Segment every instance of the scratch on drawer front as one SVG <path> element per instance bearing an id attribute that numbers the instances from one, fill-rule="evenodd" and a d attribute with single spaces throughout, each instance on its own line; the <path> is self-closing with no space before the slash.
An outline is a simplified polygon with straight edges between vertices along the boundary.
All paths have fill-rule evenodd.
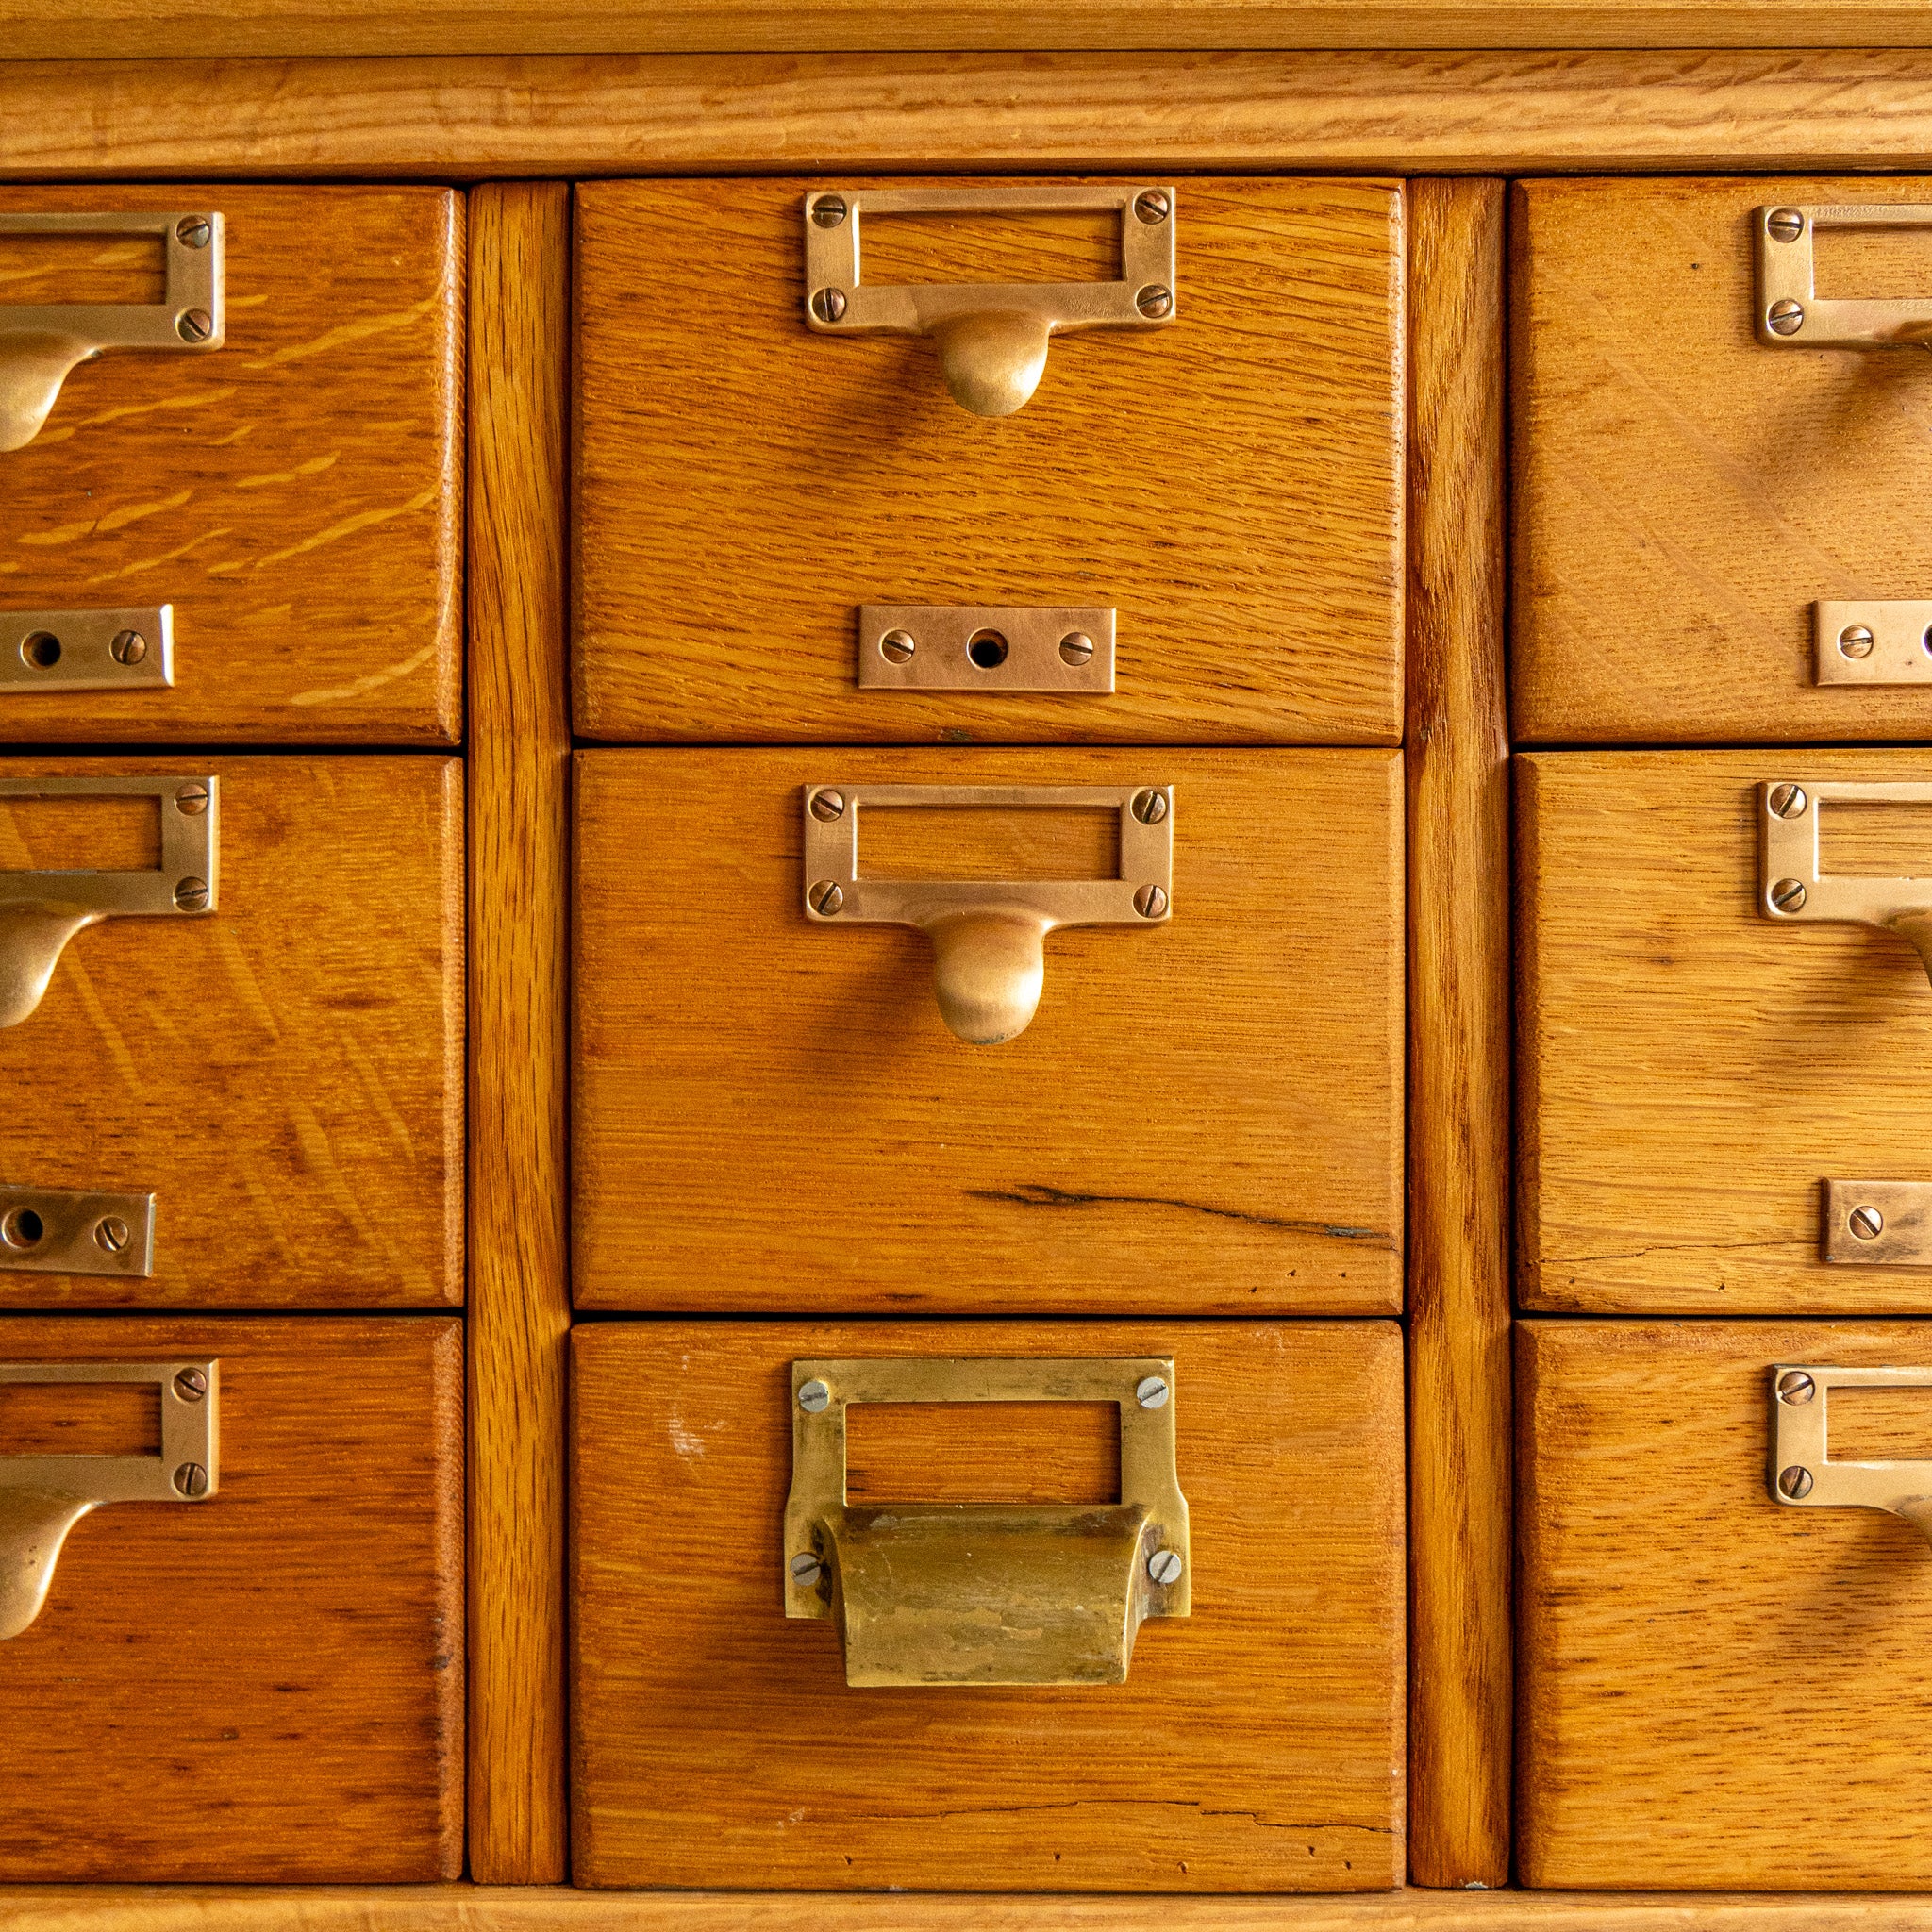
<path id="1" fill-rule="evenodd" d="M 1641 1247 L 1638 1249 L 1553 1258 L 1553 1264 L 1558 1266 L 1577 1266 L 1590 1263 L 1642 1259 L 1655 1255 L 1687 1252 L 1723 1252 L 1754 1249 L 1771 1251 L 1799 1250 L 1809 1253 L 1815 1250 L 1817 1241 L 1804 1239 L 1766 1240 L 1760 1239 L 1728 1242 L 1694 1241 Z"/>
<path id="2" fill-rule="evenodd" d="M 1022 1184 L 1011 1191 L 968 1190 L 968 1198 L 1042 1208 L 1058 1208 L 1114 1205 L 1166 1207 L 1260 1226 L 1317 1235 L 1328 1239 L 1363 1241 L 1392 1251 L 1393 1239 L 1379 1230 L 1310 1221 L 1285 1219 L 1174 1198 L 1091 1193 L 1068 1191 L 1045 1184 Z"/>

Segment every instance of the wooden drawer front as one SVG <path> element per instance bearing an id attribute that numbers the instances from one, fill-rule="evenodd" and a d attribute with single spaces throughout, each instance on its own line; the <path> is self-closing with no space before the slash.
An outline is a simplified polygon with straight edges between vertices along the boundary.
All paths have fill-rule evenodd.
<path id="1" fill-rule="evenodd" d="M 1932 555 L 1923 517 L 1924 415 L 1932 372 L 1923 352 L 1767 346 L 1757 339 L 1756 210 L 1789 205 L 1932 202 L 1932 178 L 1859 177 L 1540 181 L 1520 184 L 1513 211 L 1518 273 L 1513 309 L 1515 463 L 1514 725 L 1523 741 L 1828 741 L 1932 737 L 1932 683 L 1818 684 L 1812 606 L 1822 600 L 1932 600 Z M 1932 230 L 1819 233 L 1814 252 L 1820 296 L 1932 298 Z"/>
<path id="2" fill-rule="evenodd" d="M 1402 1053 L 1402 774 L 1388 753 L 666 751 L 580 753 L 575 795 L 575 1288 L 580 1307 L 649 1310 L 1391 1314 L 1401 1307 Z M 941 1023 L 929 940 L 908 926 L 815 924 L 806 914 L 801 859 L 805 788 L 834 784 L 1174 786 L 1173 911 L 1163 925 L 1062 928 L 1046 938 L 1044 992 L 1027 1030 L 999 1046 L 967 1046 Z M 936 834 L 938 875 L 1021 876 L 1095 862 L 1011 813 L 959 811 Z M 885 819 L 861 811 L 860 872 L 888 849 Z"/>
<path id="3" fill-rule="evenodd" d="M 42 691 L 0 681 L 0 739 L 16 742 L 455 743 L 460 737 L 463 202 L 442 189 L 152 185 L 0 187 L 0 213 L 208 209 L 224 217 L 225 252 L 225 343 L 203 355 L 113 350 L 72 372 L 41 434 L 0 460 L 0 613 L 173 606 L 175 671 L 173 689 Z M 141 247 L 104 239 L 92 262 L 42 238 L 0 237 L 0 290 L 9 304 L 150 299 Z"/>
<path id="4" fill-rule="evenodd" d="M 1403 1871 L 1403 1347 L 1393 1324 L 620 1324 L 576 1328 L 573 1407 L 575 1877 L 591 1886 L 1224 1891 L 1367 1890 L 1400 1884 Z M 791 1362 L 808 1357 L 1153 1355 L 1174 1358 L 1176 1468 L 1191 1519 L 1192 1613 L 1142 1625 L 1124 1685 L 857 1690 L 847 1686 L 837 1623 L 785 1616 L 782 1522 L 791 1472 Z M 967 1469 L 931 1444 L 950 1414 L 927 1408 L 915 1424 L 929 1475 L 951 1495 L 1005 1495 L 1015 1472 L 996 1454 Z"/>
<path id="5" fill-rule="evenodd" d="M 1518 1790 L 1520 1880 L 1528 1887 L 1877 1890 L 1932 1887 L 1932 1845 L 1916 1824 L 1932 1794 L 1932 1750 L 1923 1719 L 1932 1675 L 1924 1641 L 1932 1587 L 1924 1537 L 1904 1518 L 1869 1507 L 1786 1508 L 1769 1493 L 1772 1367 L 1783 1363 L 1932 1368 L 1932 1324 L 1531 1322 L 1518 1328 L 1521 1740 Z M 1845 1391 L 1832 1397 L 1831 1437 L 1855 1454 L 1921 1460 L 1932 1452 L 1932 1388 L 1840 1413 Z"/>
<path id="6" fill-rule="evenodd" d="M 0 1756 L 8 1800 L 0 1810 L 0 1876 L 8 1881 L 410 1882 L 458 1876 L 463 1860 L 462 1326 L 453 1319 L 0 1319 L 0 1360 L 58 1363 L 218 1357 L 218 1491 L 192 1507 L 133 1502 L 99 1509 L 74 1527 L 37 1621 L 0 1647 Z M 0 1389 L 0 1456 L 44 1452 L 5 1397 L 31 1393 L 37 1421 L 65 1407 L 41 1391 Z M 138 1440 L 91 1442 L 92 1453 L 142 1453 Z M 75 1391 L 74 1415 L 89 1414 L 88 1391 Z"/>
<path id="7" fill-rule="evenodd" d="M 576 724 L 608 740 L 1396 742 L 1401 732 L 1402 239 L 1400 186 L 1384 180 L 1201 179 L 1175 183 L 1176 310 L 1161 329 L 1092 329 L 1056 336 L 1037 393 L 1011 416 L 979 418 L 950 399 L 931 343 L 912 335 L 821 336 L 806 325 L 804 197 L 827 180 L 738 180 L 586 183 L 577 190 Z M 858 609 L 870 605 L 1103 607 L 1119 612 L 1115 693 L 859 690 Z M 1118 275 L 1113 218 L 1031 215 L 873 222 L 861 273 L 889 282 L 1060 282 Z"/>
<path id="8" fill-rule="evenodd" d="M 0 1035 L 8 1103 L 0 1109 L 0 1187 L 155 1193 L 152 1275 L 0 1272 L 0 1307 L 407 1307 L 461 1303 L 464 1118 L 463 849 L 461 761 L 426 757 L 168 756 L 163 758 L 0 759 L 0 775 L 157 774 L 218 779 L 219 908 L 202 918 L 113 917 L 70 939 L 37 1009 Z M 31 801 L 0 796 L 0 871 L 152 865 L 145 822 L 118 800 Z"/>
<path id="9" fill-rule="evenodd" d="M 1519 760 L 1521 1008 L 1519 1020 L 1523 1300 L 1531 1308 L 1614 1313 L 1914 1313 L 1932 1307 L 1932 1265 L 1840 1265 L 1824 1260 L 1826 1181 L 1932 1181 L 1924 1123 L 1932 1103 L 1932 987 L 1910 943 L 1873 925 L 1775 919 L 1757 910 L 1762 784 L 1932 780 L 1932 753 L 1770 751 L 1536 754 Z M 1932 872 L 1932 804 L 1824 808 L 1818 823 L 1826 873 L 1886 877 Z"/>

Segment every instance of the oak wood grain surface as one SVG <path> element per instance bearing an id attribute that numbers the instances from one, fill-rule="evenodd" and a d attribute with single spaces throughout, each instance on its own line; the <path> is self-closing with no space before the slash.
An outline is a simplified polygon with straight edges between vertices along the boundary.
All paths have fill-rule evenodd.
<path id="1" fill-rule="evenodd" d="M 1902 940 L 1862 925 L 1776 922 L 1757 912 L 1757 782 L 1844 778 L 1932 780 L 1932 753 L 1766 750 L 1757 752 L 1537 753 L 1519 759 L 1520 1073 L 1521 1301 L 1534 1309 L 1610 1313 L 1909 1313 L 1932 1310 L 1932 1276 L 1923 1270 L 1826 1264 L 1819 1258 L 1822 1184 L 1825 1178 L 1932 1180 L 1924 1128 L 1932 1050 L 1932 997 L 1919 956 Z M 1932 841 L 1932 813 L 1903 808 L 1922 855 Z M 1890 875 L 1849 848 L 1826 869 Z"/>
<path id="2" fill-rule="evenodd" d="M 6 609 L 58 610 L 173 604 L 176 678 L 171 691 L 0 693 L 0 739 L 17 742 L 456 742 L 460 731 L 463 201 L 452 192 L 407 188 L 284 188 L 196 184 L 165 189 L 130 186 L 0 189 L 0 212 L 218 209 L 226 223 L 226 342 L 208 355 L 111 351 L 74 371 L 38 438 L 0 458 L 0 599 Z M 11 236 L 0 241 L 0 291 L 8 304 L 83 300 L 69 253 Z M 186 126 L 198 113 L 192 87 L 176 102 Z"/>
<path id="3" fill-rule="evenodd" d="M 575 1295 L 579 1308 L 713 1311 L 1391 1314 L 1401 1307 L 1402 984 L 1400 758 L 1385 752 L 836 750 L 585 751 L 576 759 L 574 960 Z M 805 915 L 800 867 L 803 786 L 834 783 L 1174 784 L 1174 914 L 1160 928 L 1086 927 L 1050 934 L 1039 1015 L 1003 1046 L 969 1047 L 947 1031 L 935 1005 L 929 941 L 909 927 L 814 925 Z M 939 857 L 1026 815 L 957 811 Z M 1024 826 L 1007 877 L 1035 875 Z"/>
<path id="4" fill-rule="evenodd" d="M 1925 1540 L 1905 1520 L 1867 1508 L 1788 1510 L 1767 1493 L 1769 1366 L 1780 1362 L 1921 1366 L 1932 1359 L 1932 1327 L 1923 1324 L 1528 1322 L 1519 1331 L 1523 1714 L 1519 1798 L 1521 1877 L 1526 1885 L 1719 1889 L 1868 1890 L 1925 1888 L 1932 1858 L 1917 1821 L 1932 1792 L 1932 1760 L 1919 1718 L 1929 1683 L 1922 1635 L 1932 1592 Z"/>
<path id="5" fill-rule="evenodd" d="M 569 1324 L 567 1223 L 567 719 L 564 550 L 569 260 L 568 190 L 559 184 L 485 185 L 471 195 L 470 631 L 468 759 L 472 843 L 469 989 L 472 1014 L 470 1137 L 471 1669 L 470 1872 L 484 1883 L 542 1884 L 566 1876 L 564 1474 L 565 1334 Z"/>
<path id="6" fill-rule="evenodd" d="M 803 320 L 802 180 L 589 183 L 577 189 L 575 694 L 578 729 L 600 740 L 1395 742 L 1400 736 L 1402 199 L 1390 182 L 1188 179 L 1174 191 L 1175 317 L 1160 330 L 1093 329 L 1056 337 L 1035 397 L 1005 419 L 973 416 L 947 395 L 932 345 L 920 337 L 814 335 Z M 858 689 L 858 607 L 879 603 L 1117 608 L 1119 671 L 1112 696 Z M 874 222 L 864 218 L 865 282 L 1062 283 L 1114 278 L 1118 223 L 957 218 Z M 705 273 L 663 287 L 667 232 L 707 236 Z"/>
<path id="7" fill-rule="evenodd" d="M 1814 600 L 1932 596 L 1932 560 L 1914 481 L 1932 398 L 1932 363 L 1923 353 L 1773 349 L 1755 341 L 1754 209 L 1775 204 L 1932 200 L 1932 179 L 1838 177 L 1530 182 L 1517 188 L 1512 355 L 1515 376 L 1514 720 L 1524 741 L 1812 741 L 1932 737 L 1932 686 L 1819 686 L 1814 679 Z M 1932 295 L 1932 231 L 1817 236 L 1818 291 L 1824 295 Z"/>
<path id="8" fill-rule="evenodd" d="M 0 62 L 0 178 L 472 178 L 774 171 L 1164 170 L 1491 173 L 1932 167 L 1932 52 L 1840 45 L 1811 51 L 1715 51 L 1636 52 L 999 53 L 224 60 L 205 58 Z"/>
<path id="9" fill-rule="evenodd" d="M 1503 188 L 1498 181 L 1410 183 L 1407 863 L 1409 1066 L 1408 1224 L 1410 1569 L 1410 1878 L 1421 1885 L 1506 1884 L 1511 1742 L 1508 1171 L 1510 1013 L 1507 732 L 1504 696 Z"/>
<path id="10" fill-rule="evenodd" d="M 155 1271 L 150 1278 L 0 1273 L 0 1307 L 427 1306 L 460 1303 L 463 1293 L 463 809 L 460 761 L 442 757 L 164 755 L 157 758 L 0 758 L 6 774 L 138 773 L 220 778 L 219 908 L 204 917 L 115 917 L 71 940 L 37 1010 L 0 1036 L 0 1177 L 16 1186 L 156 1192 Z M 58 844 L 44 808 L 0 799 L 0 869 L 115 865 L 117 843 L 95 844 L 90 802 L 62 803 Z"/>
<path id="11" fill-rule="evenodd" d="M 0 1811 L 0 1873 L 8 1880 L 408 1882 L 457 1876 L 463 1857 L 462 1328 L 454 1319 L 0 1318 L 0 1360 L 105 1361 L 212 1355 L 220 1358 L 219 1491 L 198 1505 L 125 1504 L 96 1510 L 74 1529 L 40 1618 L 0 1649 L 0 1751 L 8 1798 Z"/>
<path id="12" fill-rule="evenodd" d="M 1402 1360 L 1394 1324 L 582 1324 L 573 1332 L 574 1874 L 590 1887 L 688 1885 L 1059 1890 L 1377 1890 L 1402 1880 Z M 854 1691 L 846 1686 L 836 1625 L 782 1615 L 780 1529 L 791 1462 L 791 1361 L 801 1357 L 1173 1354 L 1178 1475 L 1190 1507 L 1192 1616 L 1144 1624 L 1124 1687 Z"/>

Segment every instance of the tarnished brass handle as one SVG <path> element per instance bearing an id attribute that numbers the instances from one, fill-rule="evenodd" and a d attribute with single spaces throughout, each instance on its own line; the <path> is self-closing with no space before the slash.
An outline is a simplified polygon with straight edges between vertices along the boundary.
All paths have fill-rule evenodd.
<path id="1" fill-rule="evenodd" d="M 793 1472 L 786 1516 L 784 1591 L 788 1618 L 837 1619 L 841 1629 L 848 1684 L 857 1687 L 1086 1685 L 1125 1682 L 1139 1628 L 1145 1618 L 1190 1616 L 1191 1575 L 1188 1508 L 1176 1478 L 1174 1364 L 1171 1358 L 949 1358 L 909 1357 L 793 1362 Z M 953 1505 L 897 1501 L 885 1509 L 851 1506 L 846 1497 L 846 1412 L 853 1403 L 919 1404 L 1020 1402 L 1114 1403 L 1120 1414 L 1120 1502 L 1113 1504 Z"/>
<path id="2" fill-rule="evenodd" d="M 67 942 L 84 927 L 116 916 L 200 916 L 216 910 L 219 895 L 219 780 L 213 776 L 0 776 L 0 809 L 10 798 L 144 796 L 157 800 L 161 821 L 161 863 L 158 869 L 134 872 L 0 872 L 0 1028 L 18 1024 L 36 1010 Z"/>
<path id="3" fill-rule="evenodd" d="M 814 785 L 804 795 L 804 881 L 806 915 L 819 924 L 894 924 L 920 928 L 932 941 L 937 999 L 947 1027 L 969 1043 L 992 1045 L 1017 1037 L 1034 1018 L 1043 986 L 1045 936 L 1059 925 L 1162 924 L 1172 916 L 1173 787 Z M 864 879 L 858 871 L 858 825 L 862 810 L 901 808 L 1096 808 L 1119 811 L 1121 876 L 1113 880 L 1010 882 Z"/>
<path id="4" fill-rule="evenodd" d="M 1827 1449 L 1828 1394 L 1833 1388 L 1925 1389 L 1932 1404 L 1932 1369 L 1860 1368 L 1810 1364 L 1777 1364 L 1770 1371 L 1771 1450 L 1768 1482 L 1772 1500 L 1790 1507 L 1872 1507 L 1903 1517 L 1932 1542 L 1932 1461 L 1862 1462 L 1833 1459 Z"/>
<path id="5" fill-rule="evenodd" d="M 208 1500 L 219 1489 L 218 1359 L 188 1361 L 89 1363 L 0 1362 L 0 1385 L 153 1385 L 159 1391 L 162 1441 L 158 1457 L 53 1456 L 0 1457 L 0 1641 L 17 1637 L 31 1625 L 44 1605 L 66 1539 L 75 1524 L 96 1507 L 128 1502 L 189 1503 Z"/>
<path id="6" fill-rule="evenodd" d="M 117 212 L 113 213 L 0 213 L 0 236 L 152 236 L 162 240 L 165 257 L 165 295 L 160 304 L 0 306 L 0 452 L 17 449 L 33 441 L 55 405 L 66 377 L 76 365 L 110 348 L 207 352 L 221 348 L 225 338 L 224 220 L 217 212 Z"/>
<path id="7" fill-rule="evenodd" d="M 891 332 L 925 334 L 935 344 L 948 389 L 958 404 L 978 416 L 1002 416 L 1017 410 L 1032 396 L 1044 372 L 1051 335 L 1083 327 L 1161 327 L 1176 314 L 1174 188 L 1072 184 L 1050 187 L 815 190 L 804 198 L 807 269 L 806 323 L 816 331 L 834 334 Z M 862 215 L 1049 211 L 1099 208 L 1119 214 L 1122 276 L 1116 281 L 1060 284 L 866 284 L 862 277 Z"/>

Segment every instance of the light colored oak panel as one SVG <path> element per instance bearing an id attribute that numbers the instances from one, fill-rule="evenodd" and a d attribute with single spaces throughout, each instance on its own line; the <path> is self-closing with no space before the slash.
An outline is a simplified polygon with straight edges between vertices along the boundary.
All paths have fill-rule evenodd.
<path id="1" fill-rule="evenodd" d="M 1540 181 L 1520 185 L 1516 195 L 1514 720 L 1524 741 L 1815 741 L 1932 737 L 1932 687 L 1817 686 L 1810 607 L 1818 599 L 1932 597 L 1932 570 L 1917 482 L 1932 400 L 1932 365 L 1922 353 L 1776 350 L 1756 341 L 1752 210 L 1774 203 L 1932 201 L 1932 178 L 1697 178 L 1648 181 Z M 1932 293 L 1932 232 L 1884 238 L 1824 235 L 1817 251 L 1821 290 Z"/>
<path id="2" fill-rule="evenodd" d="M 1392 1324 L 581 1324 L 574 1332 L 573 1501 L 575 1876 L 589 1886 L 716 1884 L 841 1890 L 896 1885 L 989 1890 L 1377 1890 L 1402 1875 L 1402 1379 L 1400 1334 Z M 1099 1689 L 853 1691 L 846 1686 L 836 1626 L 782 1615 L 779 1525 L 791 1473 L 790 1364 L 795 1357 L 1158 1353 L 1174 1356 L 1178 1476 L 1190 1505 L 1193 1615 L 1143 1625 L 1126 1685 Z"/>
<path id="3" fill-rule="evenodd" d="M 586 751 L 576 762 L 574 955 L 575 1292 L 578 1307 L 644 1311 L 1391 1313 L 1401 1307 L 1402 980 L 1401 759 L 1385 752 L 837 751 Z M 946 1031 L 934 999 L 929 941 L 908 927 L 813 925 L 802 908 L 802 787 L 832 783 L 1174 784 L 1174 918 L 1159 928 L 1080 927 L 1049 935 L 1041 1010 L 1024 1033 L 998 1047 L 969 1047 Z"/>
<path id="4" fill-rule="evenodd" d="M 0 1360 L 104 1361 L 211 1355 L 220 1357 L 219 1493 L 199 1506 L 119 1505 L 95 1511 L 74 1529 L 40 1618 L 0 1649 L 0 1873 L 8 1880 L 408 1882 L 457 1876 L 463 1859 L 462 1325 L 452 1319 L 0 1319 Z"/>
<path id="5" fill-rule="evenodd" d="M 1401 192 L 1390 182 L 1194 178 L 1175 187 L 1176 319 L 1160 331 L 1092 329 L 1055 338 L 1039 392 L 1009 418 L 974 417 L 947 396 L 931 345 L 917 337 L 813 335 L 802 317 L 802 207 L 806 179 L 589 183 L 576 190 L 577 418 L 575 561 L 576 724 L 604 740 L 913 741 L 1023 741 L 1393 743 L 1400 735 Z M 887 691 L 856 687 L 858 608 L 874 603 L 1115 607 L 1119 640 L 1114 695 Z M 998 279 L 1021 272 L 969 225 L 909 221 L 869 280 Z M 671 237 L 702 238 L 707 273 L 664 286 Z M 1026 278 L 1083 279 L 1084 257 L 1056 260 Z"/>
<path id="6" fill-rule="evenodd" d="M 173 689 L 61 693 L 0 689 L 0 740 L 17 742 L 454 744 L 460 736 L 461 676 L 463 206 L 460 194 L 420 188 L 297 188 L 192 184 L 0 189 L 0 212 L 218 209 L 225 220 L 225 344 L 208 355 L 112 351 L 73 371 L 40 436 L 0 461 L 0 609 L 59 610 L 172 604 L 176 677 Z M 34 273 L 41 244 L 13 242 L 6 252 L 8 300 L 68 303 L 91 292 L 56 252 Z M 191 127 L 200 106 L 192 87 L 175 96 L 175 109 Z"/>
<path id="7" fill-rule="evenodd" d="M 1932 993 L 1919 958 L 1903 940 L 1855 924 L 1777 923 L 1757 913 L 1757 782 L 1783 778 L 1932 779 L 1928 752 L 1538 753 L 1519 759 L 1520 1058 L 1522 1301 L 1531 1308 L 1607 1313 L 1908 1313 L 1932 1310 L 1932 1271 L 1828 1265 L 1819 1258 L 1822 1182 L 1828 1177 L 1932 1180 L 1924 1124 L 1932 1093 Z"/>
<path id="8" fill-rule="evenodd" d="M 12 1308 L 426 1306 L 460 1304 L 463 1294 L 463 808 L 461 761 L 439 757 L 165 755 L 157 758 L 0 759 L 6 774 L 212 774 L 220 779 L 220 908 L 205 918 L 115 918 L 82 931 L 68 943 L 38 1010 L 0 1035 L 0 1177 L 12 1185 L 157 1193 L 154 1274 L 148 1277 L 0 1274 L 0 1304 Z M 0 867 L 29 866 L 0 799 Z"/>
<path id="9" fill-rule="evenodd" d="M 1907 1521 L 1867 1509 L 1788 1511 L 1767 1494 L 1769 1367 L 1779 1361 L 1914 1366 L 1932 1360 L 1932 1324 L 1530 1323 L 1523 1325 L 1518 1361 L 1523 1591 L 1520 1854 L 1523 1882 L 1534 1886 L 1797 1890 L 1907 1890 L 1932 1885 L 1932 1848 L 1916 1824 L 1932 1793 L 1932 1762 L 1921 1713 L 1932 1683 L 1923 1638 L 1932 1592 L 1925 1541 Z"/>

